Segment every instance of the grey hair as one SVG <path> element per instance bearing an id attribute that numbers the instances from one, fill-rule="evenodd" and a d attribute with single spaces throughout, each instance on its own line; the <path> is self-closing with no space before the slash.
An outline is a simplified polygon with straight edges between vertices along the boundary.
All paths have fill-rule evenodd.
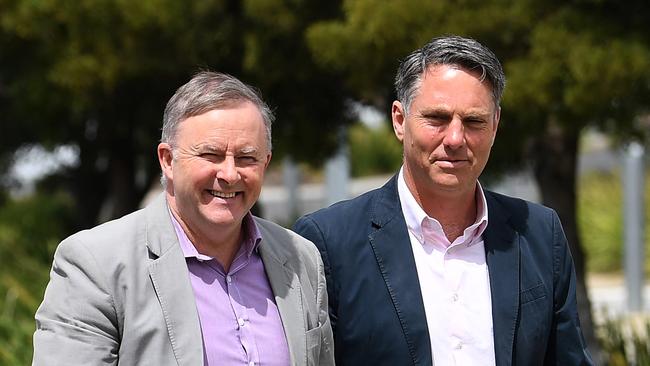
<path id="1" fill-rule="evenodd" d="M 188 118 L 199 115 L 213 110 L 231 106 L 246 101 L 253 103 L 260 111 L 265 125 L 267 145 L 270 152 L 272 148 L 271 130 L 274 117 L 273 112 L 263 100 L 259 92 L 254 88 L 227 74 L 207 71 L 200 71 L 191 80 L 178 89 L 168 102 L 164 112 L 161 141 L 174 146 L 178 128 L 181 122 Z"/>
<path id="2" fill-rule="evenodd" d="M 268 152 L 272 151 L 272 124 L 274 120 L 273 112 L 263 100 L 259 92 L 254 88 L 227 74 L 207 71 L 202 71 L 193 76 L 191 80 L 178 89 L 168 102 L 164 111 L 161 142 L 168 143 L 173 149 L 175 144 L 179 125 L 184 120 L 210 111 L 235 105 L 247 101 L 253 103 L 258 109 L 264 121 Z M 166 178 L 163 172 L 161 176 L 161 183 L 163 187 L 167 186 Z"/>
<path id="3" fill-rule="evenodd" d="M 414 51 L 401 61 L 394 83 L 398 101 L 402 103 L 406 115 L 421 84 L 422 77 L 429 67 L 437 65 L 453 65 L 471 71 L 478 70 L 481 75 L 480 80 L 487 80 L 490 85 L 495 105 L 498 109 L 505 86 L 505 75 L 501 64 L 494 53 L 489 49 L 474 39 L 457 36 L 435 37 L 421 48 Z"/>

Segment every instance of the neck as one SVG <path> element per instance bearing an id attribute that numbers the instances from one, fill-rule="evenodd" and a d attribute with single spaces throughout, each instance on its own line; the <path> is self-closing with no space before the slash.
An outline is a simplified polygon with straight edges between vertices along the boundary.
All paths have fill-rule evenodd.
<path id="1" fill-rule="evenodd" d="M 476 189 L 458 194 L 443 192 L 444 193 L 429 192 L 422 194 L 415 187 L 416 192 L 409 187 L 415 198 L 418 203 L 429 217 L 435 218 L 441 225 L 444 232 L 448 240 L 452 242 L 457 238 L 463 235 L 464 230 L 476 221 L 477 212 Z"/>
<path id="2" fill-rule="evenodd" d="M 206 236 L 193 235 L 184 228 L 184 229 L 190 240 L 196 248 L 199 253 L 215 258 L 222 266 L 227 273 L 241 245 L 243 236 L 241 223 L 237 228 L 223 230 L 219 229 L 214 231 L 222 231 L 218 238 L 204 239 Z"/>
<path id="3" fill-rule="evenodd" d="M 241 245 L 243 234 L 243 226 L 241 221 L 237 225 L 221 226 L 217 227 L 213 226 L 209 227 L 208 230 L 203 230 L 200 226 L 192 223 L 186 222 L 178 212 L 176 205 L 170 204 L 170 210 L 194 247 L 201 254 L 215 258 L 223 267 L 227 273 Z"/>

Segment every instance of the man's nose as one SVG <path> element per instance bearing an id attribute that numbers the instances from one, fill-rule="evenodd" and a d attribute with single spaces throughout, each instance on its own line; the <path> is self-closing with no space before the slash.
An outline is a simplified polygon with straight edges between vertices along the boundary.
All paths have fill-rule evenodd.
<path id="1" fill-rule="evenodd" d="M 457 149 L 462 147 L 466 144 L 464 126 L 462 122 L 459 118 L 454 118 L 447 127 L 443 143 L 447 147 L 453 149 Z"/>
<path id="2" fill-rule="evenodd" d="M 235 158 L 232 156 L 227 156 L 217 165 L 217 173 L 216 175 L 217 179 L 224 181 L 228 184 L 232 184 L 236 182 L 239 178 L 239 173 L 235 162 Z"/>

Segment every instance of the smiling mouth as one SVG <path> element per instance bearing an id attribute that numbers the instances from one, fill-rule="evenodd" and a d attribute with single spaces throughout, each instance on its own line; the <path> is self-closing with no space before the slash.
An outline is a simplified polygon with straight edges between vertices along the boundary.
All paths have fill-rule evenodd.
<path id="1" fill-rule="evenodd" d="M 228 198 L 232 198 L 236 196 L 238 194 L 235 192 L 223 192 L 212 190 L 208 190 L 208 193 L 215 197 L 227 199 Z"/>

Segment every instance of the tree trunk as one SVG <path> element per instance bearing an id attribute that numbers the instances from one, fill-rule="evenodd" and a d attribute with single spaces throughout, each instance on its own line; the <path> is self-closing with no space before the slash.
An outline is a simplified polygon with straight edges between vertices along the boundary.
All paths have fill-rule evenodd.
<path id="1" fill-rule="evenodd" d="M 88 141 L 84 139 L 80 139 L 79 146 L 79 166 L 72 170 L 69 181 L 70 191 L 73 197 L 75 205 L 73 231 L 91 228 L 97 224 L 97 218 L 106 194 L 106 172 L 102 170 L 98 163 L 99 157 L 99 152 L 93 141 Z"/>
<path id="2" fill-rule="evenodd" d="M 561 126 L 554 121 L 550 121 L 544 133 L 536 141 L 533 158 L 535 176 L 541 192 L 543 204 L 556 210 L 562 223 L 574 261 L 577 278 L 577 305 L 584 336 L 595 361 L 600 360 L 600 348 L 595 333 L 595 325 L 592 317 L 591 306 L 586 285 L 585 254 L 583 250 L 577 226 L 576 209 L 577 204 L 576 183 L 578 146 L 580 131 Z"/>
<path id="3" fill-rule="evenodd" d="M 99 223 L 123 216 L 138 209 L 140 198 L 138 194 L 135 179 L 135 157 L 131 152 L 130 146 L 122 146 L 111 151 L 109 155 L 108 178 L 107 194 L 102 205 L 102 209 L 99 213 L 98 218 Z"/>

